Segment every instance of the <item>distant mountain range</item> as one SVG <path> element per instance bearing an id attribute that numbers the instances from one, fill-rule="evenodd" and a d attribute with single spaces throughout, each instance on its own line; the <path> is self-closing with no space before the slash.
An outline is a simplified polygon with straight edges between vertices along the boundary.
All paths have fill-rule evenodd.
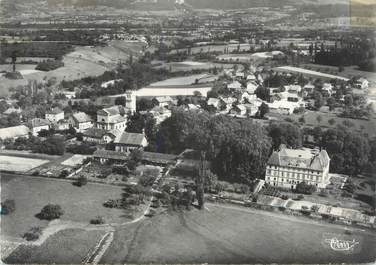
<path id="1" fill-rule="evenodd" d="M 314 4 L 348 4 L 350 0 L 333 0 L 329 1 L 325 0 L 46 0 L 50 7 L 57 6 L 58 4 L 78 6 L 78 7 L 93 6 L 106 6 L 118 8 L 123 8 L 148 9 L 146 10 L 155 9 L 174 9 L 176 5 L 185 4 L 195 9 L 240 9 L 256 7 L 275 7 L 289 5 Z M 0 0 L 0 2 L 11 2 L 16 3 L 37 2 L 43 0 Z"/>

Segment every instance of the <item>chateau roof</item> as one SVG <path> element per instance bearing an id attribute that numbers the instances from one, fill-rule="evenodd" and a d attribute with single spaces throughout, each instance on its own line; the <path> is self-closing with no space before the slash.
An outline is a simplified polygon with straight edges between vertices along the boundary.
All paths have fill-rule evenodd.
<path id="1" fill-rule="evenodd" d="M 274 151 L 270 157 L 268 161 L 268 165 L 280 166 L 287 167 L 292 167 L 322 171 L 325 167 L 329 165 L 330 159 L 326 151 L 324 150 L 318 151 L 320 150 L 306 148 L 294 149 L 289 149 L 282 145 L 279 151 Z"/>

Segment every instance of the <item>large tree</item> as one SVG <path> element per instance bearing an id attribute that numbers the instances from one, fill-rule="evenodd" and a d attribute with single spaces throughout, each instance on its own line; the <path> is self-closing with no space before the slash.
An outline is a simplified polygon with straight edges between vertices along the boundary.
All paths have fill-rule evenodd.
<path id="1" fill-rule="evenodd" d="M 302 146 L 302 142 L 303 138 L 301 130 L 295 125 L 291 123 L 285 122 L 281 123 L 273 123 L 269 125 L 267 129 L 270 137 L 272 138 L 273 145 L 273 149 L 278 149 L 281 144 L 285 144 L 290 147 L 293 148 L 298 148 Z"/>

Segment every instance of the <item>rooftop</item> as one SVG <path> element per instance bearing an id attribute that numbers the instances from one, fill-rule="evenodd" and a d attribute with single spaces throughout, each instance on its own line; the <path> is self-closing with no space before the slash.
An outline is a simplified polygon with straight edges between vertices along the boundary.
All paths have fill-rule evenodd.
<path id="1" fill-rule="evenodd" d="M 326 151 L 325 150 L 309 149 L 309 148 L 291 149 L 287 148 L 284 146 L 282 144 L 279 151 L 274 151 L 268 160 L 268 164 L 271 165 L 289 167 L 294 167 L 322 171 L 325 167 L 329 165 L 330 159 Z"/>
<path id="2" fill-rule="evenodd" d="M 0 129 L 0 139 L 13 138 L 24 136 L 28 135 L 28 134 L 30 131 L 28 127 L 24 125 L 21 125 L 17 126 L 5 128 Z"/>
<path id="3" fill-rule="evenodd" d="M 36 118 L 32 119 L 29 123 L 29 124 L 31 127 L 32 128 L 39 127 L 43 126 L 50 125 L 50 122 L 44 119 L 39 118 Z"/>
<path id="4" fill-rule="evenodd" d="M 59 114 L 64 112 L 64 111 L 57 107 L 50 110 L 48 110 L 47 109 L 46 114 L 55 114 L 53 115 Z"/>
<path id="5" fill-rule="evenodd" d="M 123 133 L 117 136 L 114 142 L 114 143 L 127 145 L 138 146 L 143 146 L 144 138 L 145 138 L 144 134 L 137 133 L 133 133 L 123 132 Z"/>
<path id="6" fill-rule="evenodd" d="M 72 114 L 73 118 L 79 123 L 91 122 L 91 120 L 90 116 L 83 112 L 79 112 Z"/>

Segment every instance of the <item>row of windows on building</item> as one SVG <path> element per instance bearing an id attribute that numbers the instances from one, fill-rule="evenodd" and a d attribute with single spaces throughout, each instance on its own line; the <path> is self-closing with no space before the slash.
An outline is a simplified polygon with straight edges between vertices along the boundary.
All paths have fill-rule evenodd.
<path id="1" fill-rule="evenodd" d="M 310 171 L 306 169 L 291 167 L 287 167 L 273 166 L 269 166 L 267 167 L 268 169 L 283 170 L 291 172 L 292 171 L 296 172 L 300 172 L 304 173 L 303 172 L 307 174 L 317 174 L 320 172 L 316 171 L 310 170 L 312 171 Z"/>
<path id="2" fill-rule="evenodd" d="M 316 175 L 310 175 L 305 172 L 305 174 L 301 173 L 292 172 L 288 172 L 272 170 L 268 169 L 267 172 L 268 175 L 276 176 L 281 177 L 287 177 L 301 179 L 311 179 L 312 176 L 312 180 L 317 180 L 315 179 L 319 177 Z"/>
<path id="3" fill-rule="evenodd" d="M 272 180 L 280 182 L 284 182 L 297 184 L 301 182 L 306 180 L 306 179 L 294 180 L 286 178 L 287 179 L 281 178 L 274 177 L 274 178 L 269 176 L 269 178 L 267 175 L 266 180 L 268 180 L 272 181 Z M 316 180 L 317 179 L 312 179 L 310 183 L 312 182 L 313 184 Z M 319 178 L 318 177 L 317 182 L 320 182 L 321 180 L 321 178 Z"/>
<path id="4" fill-rule="evenodd" d="M 278 184 L 276 183 L 285 184 L 291 184 L 295 185 L 300 183 L 301 181 L 290 180 L 286 179 L 287 180 L 283 179 L 278 179 L 278 182 L 276 178 L 275 177 L 273 182 L 270 177 L 270 180 L 269 181 L 268 179 L 266 182 L 275 186 Z M 306 183 L 310 185 L 314 185 L 318 186 L 318 183 L 310 182 Z"/>

